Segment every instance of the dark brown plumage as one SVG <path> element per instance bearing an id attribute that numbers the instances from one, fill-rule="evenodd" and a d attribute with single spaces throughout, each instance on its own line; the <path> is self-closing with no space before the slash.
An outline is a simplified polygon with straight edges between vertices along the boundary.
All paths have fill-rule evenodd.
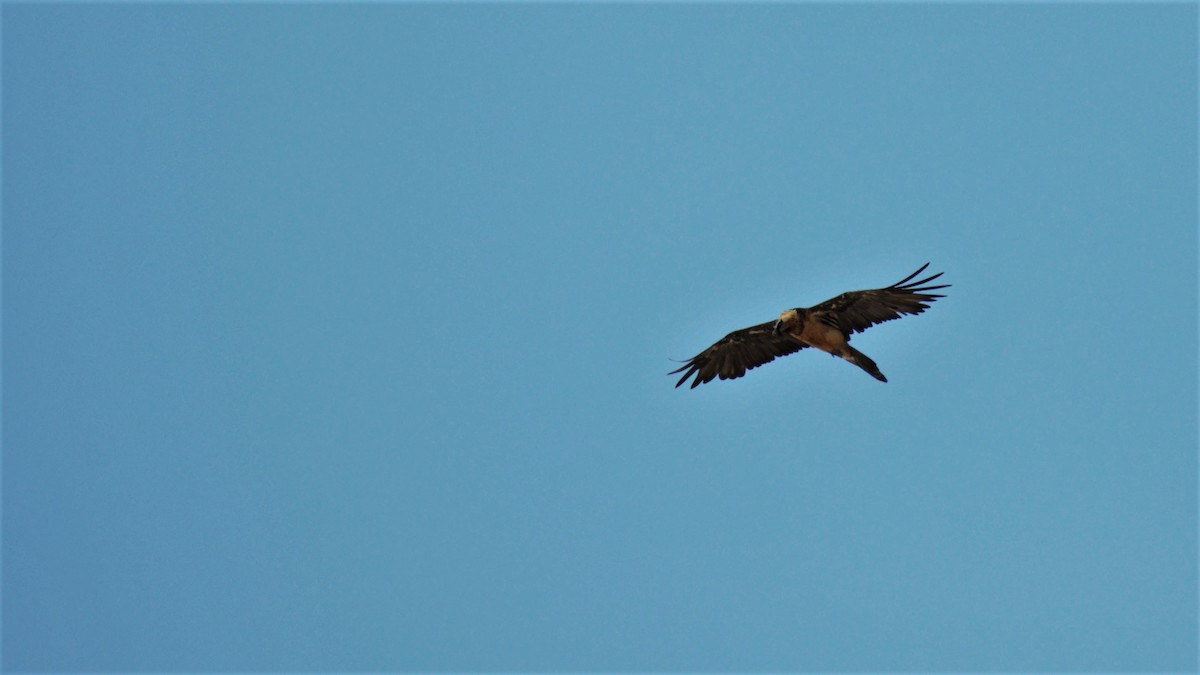
<path id="1" fill-rule="evenodd" d="M 880 381 L 887 382 L 886 378 L 871 359 L 849 345 L 850 336 L 874 325 L 910 314 L 921 314 L 934 300 L 945 296 L 929 292 L 949 287 L 945 285 L 926 286 L 942 273 L 911 282 L 929 266 L 927 262 L 911 275 L 886 288 L 846 292 L 812 307 L 784 310 L 778 319 L 732 332 L 669 374 L 684 372 L 676 387 L 693 377 L 692 388 L 715 379 L 733 379 L 743 376 L 746 371 L 810 346 L 842 358 L 858 366 Z"/>

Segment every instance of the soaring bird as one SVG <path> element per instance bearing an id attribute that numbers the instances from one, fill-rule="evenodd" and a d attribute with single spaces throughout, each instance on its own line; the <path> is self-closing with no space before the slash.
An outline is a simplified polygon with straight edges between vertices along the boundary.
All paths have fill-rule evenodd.
<path id="1" fill-rule="evenodd" d="M 881 382 L 888 382 L 873 360 L 849 344 L 851 336 L 877 324 L 907 315 L 921 314 L 935 300 L 945 296 L 929 292 L 949 287 L 949 284 L 926 286 L 943 275 L 939 273 L 916 281 L 911 281 L 929 267 L 928 262 L 915 272 L 895 284 L 884 288 L 846 292 L 812 307 L 787 309 L 777 319 L 730 333 L 669 374 L 684 373 L 675 386 L 680 386 L 694 376 L 691 388 L 719 377 L 723 380 L 739 378 L 749 370 L 807 347 L 814 347 L 856 365 Z"/>

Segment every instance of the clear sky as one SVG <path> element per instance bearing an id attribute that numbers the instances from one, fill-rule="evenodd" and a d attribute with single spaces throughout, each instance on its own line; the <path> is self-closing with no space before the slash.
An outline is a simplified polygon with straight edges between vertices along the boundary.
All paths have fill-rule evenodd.
<path id="1" fill-rule="evenodd" d="M 282 670 L 1195 671 L 1197 659 L 1197 5 L 1129 4 L 7 4 L 3 7 L 3 659 L 5 671 L 259 671 Z M 892 284 L 928 260 L 954 287 L 930 311 L 854 337 L 891 380 L 883 385 L 851 365 L 808 349 L 735 380 L 679 390 L 666 372 L 728 332 L 849 290 Z"/>

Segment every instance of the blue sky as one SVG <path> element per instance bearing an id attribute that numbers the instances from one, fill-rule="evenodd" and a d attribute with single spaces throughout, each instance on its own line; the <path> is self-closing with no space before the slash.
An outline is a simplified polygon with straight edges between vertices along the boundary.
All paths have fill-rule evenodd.
<path id="1" fill-rule="evenodd" d="M 11 671 L 546 671 L 1195 671 L 1197 664 L 1197 9 L 1194 4 L 359 4 L 4 4 L 3 29 L 3 669 Z M 664 373 L 726 333 L 851 289 L 889 285 L 928 260 L 954 287 L 929 311 L 854 338 L 890 378 L 889 384 L 810 349 L 737 380 L 678 390 Z"/>

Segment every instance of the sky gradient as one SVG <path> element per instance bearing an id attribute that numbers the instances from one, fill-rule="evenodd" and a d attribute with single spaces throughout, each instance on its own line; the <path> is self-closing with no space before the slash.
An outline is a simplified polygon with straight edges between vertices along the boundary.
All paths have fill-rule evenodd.
<path id="1" fill-rule="evenodd" d="M 1197 670 L 1197 7 L 1193 4 L 358 4 L 3 4 L 3 669 L 7 671 L 1102 671 Z M 876 327 L 853 340 L 890 378 L 883 385 L 851 365 L 807 349 L 732 381 L 676 390 L 666 372 L 728 332 L 852 289 L 889 285 L 928 261 L 954 286 L 928 313 Z"/>

